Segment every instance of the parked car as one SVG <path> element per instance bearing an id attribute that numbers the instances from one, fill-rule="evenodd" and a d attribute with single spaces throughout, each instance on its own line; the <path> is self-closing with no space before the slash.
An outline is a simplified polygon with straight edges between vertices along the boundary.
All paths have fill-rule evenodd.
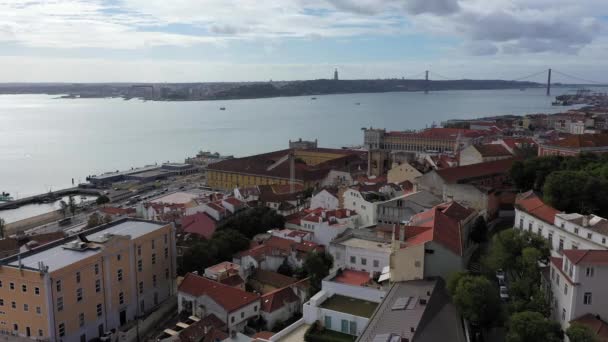
<path id="1" fill-rule="evenodd" d="M 508 290 L 506 286 L 500 286 L 499 291 L 501 300 L 506 301 L 510 298 L 509 297 Z"/>
<path id="2" fill-rule="evenodd" d="M 505 279 L 505 274 L 503 270 L 501 269 L 500 269 L 496 271 L 496 277 L 500 282 L 500 280 L 504 281 Z"/>
<path id="3" fill-rule="evenodd" d="M 504 278 L 498 278 L 498 282 L 499 286 L 506 286 L 506 280 L 505 282 Z"/>

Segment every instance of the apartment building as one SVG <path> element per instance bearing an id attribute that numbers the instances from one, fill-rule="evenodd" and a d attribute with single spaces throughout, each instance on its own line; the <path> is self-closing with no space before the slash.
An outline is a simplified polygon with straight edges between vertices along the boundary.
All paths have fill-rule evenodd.
<path id="1" fill-rule="evenodd" d="M 608 220 L 595 215 L 584 215 L 576 213 L 562 213 L 548 205 L 544 203 L 540 197 L 531 191 L 518 195 L 515 205 L 515 228 L 539 234 L 548 240 L 553 256 L 559 256 L 566 249 L 608 249 Z"/>
<path id="2" fill-rule="evenodd" d="M 572 321 L 589 314 L 601 317 L 608 317 L 608 307 L 605 299 L 608 295 L 608 290 L 605 285 L 608 280 L 608 250 L 572 250 L 563 250 L 563 257 L 552 257 L 550 265 L 549 274 L 545 274 L 545 285 L 547 290 L 552 308 L 553 318 L 560 323 L 563 329 L 567 329 Z"/>
<path id="3" fill-rule="evenodd" d="M 122 219 L 83 232 L 77 236 L 68 237 L 21 254 L 0 260 L 0 330 L 7 334 L 45 341 L 88 341 L 111 329 L 117 328 L 152 311 L 176 292 L 175 279 L 175 230 L 172 224 L 132 219 Z"/>

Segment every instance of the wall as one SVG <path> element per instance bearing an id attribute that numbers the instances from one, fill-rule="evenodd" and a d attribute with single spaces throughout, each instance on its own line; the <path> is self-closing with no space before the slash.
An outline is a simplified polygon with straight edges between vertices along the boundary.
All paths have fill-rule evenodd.
<path id="1" fill-rule="evenodd" d="M 319 308 L 318 313 L 318 319 L 323 326 L 325 323 L 325 317 L 330 315 L 331 319 L 331 327 L 324 326 L 328 329 L 349 334 L 351 333 L 347 331 L 345 332 L 341 331 L 341 321 L 346 320 L 350 322 L 356 322 L 356 336 L 360 336 L 363 331 L 369 322 L 368 318 L 353 315 L 323 308 Z"/>
<path id="2" fill-rule="evenodd" d="M 326 190 L 322 190 L 311 198 L 310 207 L 311 209 L 322 208 L 330 210 L 338 209 L 339 203 L 338 198 Z"/>
<path id="3" fill-rule="evenodd" d="M 228 329 L 235 329 L 242 332 L 248 320 L 253 317 L 257 317 L 260 313 L 261 309 L 260 301 L 259 299 L 253 302 L 230 313 L 229 316 Z"/>
<path id="4" fill-rule="evenodd" d="M 424 272 L 425 278 L 430 277 L 439 276 L 446 280 L 451 273 L 464 270 L 465 266 L 461 257 L 455 254 L 450 250 L 439 244 L 431 241 L 426 243 L 425 249 L 434 251 L 431 254 L 425 251 Z"/>
<path id="5" fill-rule="evenodd" d="M 391 282 L 397 282 L 424 278 L 425 262 L 425 251 L 425 244 L 420 244 L 400 249 L 390 255 L 390 268 Z"/>
<path id="6" fill-rule="evenodd" d="M 344 259 L 346 264 L 346 268 L 356 270 L 369 272 L 371 276 L 375 273 L 381 273 L 382 269 L 390 264 L 390 255 L 391 251 L 389 247 L 383 252 L 369 250 L 362 248 L 346 246 Z M 366 265 L 362 265 L 361 261 L 364 257 L 366 260 Z M 355 263 L 351 263 L 351 256 L 355 257 Z M 378 266 L 374 267 L 374 260 L 378 260 Z"/>
<path id="7" fill-rule="evenodd" d="M 386 294 L 386 291 L 370 287 L 355 286 L 351 285 L 334 282 L 330 280 L 322 280 L 322 288 L 328 295 L 330 297 L 336 294 L 368 301 L 378 303 L 382 301 Z"/>
<path id="8" fill-rule="evenodd" d="M 374 224 L 377 222 L 376 215 L 376 203 L 371 203 L 366 201 L 357 190 L 349 189 L 344 192 L 344 208 L 349 209 L 354 211 L 358 214 L 360 218 L 361 226 L 366 226 Z"/>
<path id="9" fill-rule="evenodd" d="M 267 330 L 272 330 L 277 322 L 282 322 L 287 320 L 293 316 L 297 312 L 301 311 L 301 305 L 300 301 L 295 301 L 291 303 L 287 303 L 282 307 L 272 312 L 267 312 L 261 311 L 261 314 L 267 324 Z"/>
<path id="10" fill-rule="evenodd" d="M 423 175 L 417 169 L 412 167 L 409 163 L 405 162 L 401 164 L 394 167 L 388 171 L 387 176 L 387 183 L 400 183 L 406 181 L 411 181 Z"/>
<path id="11" fill-rule="evenodd" d="M 25 219 L 14 222 L 8 223 L 5 226 L 5 235 L 8 236 L 16 233 L 19 231 L 23 231 L 56 221 L 60 220 L 64 218 L 63 213 L 59 210 L 58 210 Z"/>
<path id="12" fill-rule="evenodd" d="M 483 158 L 476 148 L 475 147 L 471 145 L 460 152 L 460 158 L 459 156 L 460 165 L 462 166 L 480 163 L 483 162 Z"/>
<path id="13" fill-rule="evenodd" d="M 477 210 L 485 216 L 487 211 L 488 203 L 487 195 L 476 188 L 475 186 L 466 184 L 446 184 L 444 188 L 443 199 L 445 201 L 454 200 L 466 206 Z"/>

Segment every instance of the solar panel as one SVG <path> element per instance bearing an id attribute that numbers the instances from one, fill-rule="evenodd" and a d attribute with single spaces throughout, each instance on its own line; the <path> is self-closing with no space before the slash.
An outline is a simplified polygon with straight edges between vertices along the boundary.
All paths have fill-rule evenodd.
<path id="1" fill-rule="evenodd" d="M 393 304 L 391 309 L 394 310 L 405 310 L 408 305 L 410 301 L 411 297 L 399 297 L 401 298 L 397 298 L 395 302 Z"/>

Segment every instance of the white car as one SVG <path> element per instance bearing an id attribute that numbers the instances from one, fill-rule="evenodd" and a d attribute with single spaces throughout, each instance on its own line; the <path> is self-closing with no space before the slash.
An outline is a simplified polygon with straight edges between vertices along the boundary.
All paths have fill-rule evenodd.
<path id="1" fill-rule="evenodd" d="M 500 280 L 504 281 L 505 279 L 505 274 L 503 270 L 501 269 L 500 269 L 496 271 L 496 277 L 500 282 Z"/>
<path id="2" fill-rule="evenodd" d="M 501 300 L 506 301 L 510 298 L 509 297 L 508 290 L 506 286 L 500 286 L 499 291 L 500 296 Z"/>

